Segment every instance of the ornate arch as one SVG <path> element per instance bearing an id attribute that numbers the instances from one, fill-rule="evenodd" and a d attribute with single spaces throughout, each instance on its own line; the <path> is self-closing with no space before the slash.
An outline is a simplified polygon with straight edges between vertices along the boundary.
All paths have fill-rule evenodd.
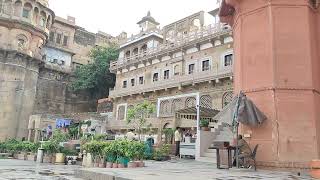
<path id="1" fill-rule="evenodd" d="M 200 97 L 200 105 L 201 107 L 210 108 L 211 110 L 212 106 L 212 97 L 209 95 L 204 95 Z"/>
<path id="2" fill-rule="evenodd" d="M 174 99 L 172 102 L 171 113 L 175 113 L 177 111 L 181 109 L 183 109 L 183 103 L 181 99 Z"/>
<path id="3" fill-rule="evenodd" d="M 125 110 L 126 112 L 125 106 L 119 106 L 118 111 L 118 120 L 124 120 L 125 118 Z"/>
<path id="4" fill-rule="evenodd" d="M 223 108 L 229 104 L 233 99 L 233 92 L 231 91 L 227 92 L 225 92 L 222 98 L 222 108 Z"/>
<path id="5" fill-rule="evenodd" d="M 196 98 L 194 97 L 190 97 L 186 99 L 185 103 L 185 107 L 188 108 L 192 107 L 196 107 Z"/>
<path id="6" fill-rule="evenodd" d="M 165 100 L 161 102 L 160 105 L 160 115 L 168 115 L 170 112 L 170 102 L 167 100 Z"/>

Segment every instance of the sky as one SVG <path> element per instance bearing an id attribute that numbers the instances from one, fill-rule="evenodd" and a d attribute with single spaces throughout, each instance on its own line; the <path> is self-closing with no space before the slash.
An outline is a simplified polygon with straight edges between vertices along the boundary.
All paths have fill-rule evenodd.
<path id="1" fill-rule="evenodd" d="M 127 32 L 129 36 L 139 32 L 139 28 L 136 23 L 150 11 L 152 16 L 159 22 L 161 27 L 193 14 L 202 10 L 206 12 L 213 10 L 216 6 L 216 0 L 49 0 L 49 7 L 55 12 L 56 16 L 59 16 L 63 18 L 67 18 L 67 16 L 72 16 L 76 18 L 76 24 L 94 33 L 101 31 L 116 36 L 123 32 Z"/>

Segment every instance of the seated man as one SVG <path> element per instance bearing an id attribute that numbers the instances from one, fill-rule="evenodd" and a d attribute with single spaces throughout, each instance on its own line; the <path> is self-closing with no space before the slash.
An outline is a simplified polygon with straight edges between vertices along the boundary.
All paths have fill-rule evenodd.
<path id="1" fill-rule="evenodd" d="M 245 157 L 247 157 L 251 155 L 252 153 L 251 149 L 248 144 L 243 138 L 242 135 L 239 135 L 238 138 L 238 147 L 237 145 L 239 153 L 238 155 L 239 159 L 239 165 L 241 166 L 245 166 L 246 162 L 245 161 Z M 235 167 L 236 165 L 236 155 L 233 163 L 234 165 Z"/>

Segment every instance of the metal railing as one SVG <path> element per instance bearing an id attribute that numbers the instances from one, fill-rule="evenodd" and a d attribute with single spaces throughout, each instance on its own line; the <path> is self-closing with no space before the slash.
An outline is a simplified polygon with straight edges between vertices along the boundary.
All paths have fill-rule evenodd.
<path id="1" fill-rule="evenodd" d="M 133 86 L 135 87 L 120 88 L 110 89 L 110 95 L 108 95 L 112 98 L 126 96 L 134 94 L 137 94 L 159 90 L 172 88 L 190 84 L 204 82 L 233 76 L 233 72 L 232 67 L 228 67 L 230 68 L 224 68 L 213 70 L 204 71 L 191 74 L 189 74 L 174 76 L 166 80 L 162 79 L 160 81 L 152 82 L 148 82 L 148 84 Z"/>
<path id="2" fill-rule="evenodd" d="M 190 42 L 198 41 L 202 41 L 204 37 L 205 38 L 212 36 L 218 36 L 226 33 L 231 32 L 231 28 L 228 26 L 221 24 L 218 24 L 214 25 L 210 25 L 202 28 L 201 30 L 189 33 L 189 34 L 178 37 L 171 40 L 167 43 L 163 44 L 161 44 L 157 47 L 149 49 L 146 51 L 139 54 L 135 54 L 127 57 L 120 58 L 116 61 L 112 61 L 110 64 L 110 70 L 115 70 L 124 66 L 125 66 L 140 62 L 153 56 L 158 55 L 162 53 L 166 53 L 173 50 L 181 48 L 182 46 L 190 44 Z"/>

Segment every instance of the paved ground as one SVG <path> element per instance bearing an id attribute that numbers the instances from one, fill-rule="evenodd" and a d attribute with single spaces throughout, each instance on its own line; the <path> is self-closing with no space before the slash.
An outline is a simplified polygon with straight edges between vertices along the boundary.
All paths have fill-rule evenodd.
<path id="1" fill-rule="evenodd" d="M 220 170 L 216 169 L 214 164 L 197 162 L 190 160 L 180 160 L 178 161 L 174 160 L 167 162 L 153 162 L 155 161 L 146 162 L 147 167 L 143 168 L 129 169 L 118 169 L 96 168 L 91 168 L 85 169 L 78 166 L 62 166 L 47 164 L 43 164 L 39 165 L 34 162 L 17 160 L 0 160 L 0 180 L 28 180 L 32 179 L 41 180 L 80 180 L 83 178 L 75 178 L 75 170 L 81 169 L 82 172 L 101 174 L 128 179 L 143 180 L 219 180 L 252 180 L 256 179 L 277 180 L 310 180 L 311 178 L 305 174 L 298 176 L 296 172 L 292 173 L 286 172 L 277 172 L 261 170 L 256 172 L 249 170 L 238 170 L 234 169 L 228 170 Z M 98 176 L 101 177 L 96 179 L 109 179 Z M 89 179 L 95 180 L 94 176 Z"/>
<path id="2" fill-rule="evenodd" d="M 30 161 L 16 160 L 1 160 L 0 158 L 0 180 L 55 180 L 82 180 L 78 178 L 75 178 L 74 175 L 75 169 L 79 169 L 81 167 L 77 166 L 67 166 L 47 164 L 38 164 L 34 162 Z"/>
<path id="3" fill-rule="evenodd" d="M 90 172 L 101 173 L 115 176 L 116 177 L 120 177 L 125 179 L 144 180 L 253 180 L 257 179 L 258 180 L 262 179 L 269 180 L 308 180 L 312 179 L 306 173 L 298 176 L 298 172 L 291 173 L 289 172 L 277 172 L 273 171 L 259 170 L 256 173 L 252 170 L 238 170 L 234 169 L 228 170 L 220 170 L 216 169 L 214 164 L 198 162 L 191 160 L 173 160 L 168 162 L 155 162 L 151 161 L 146 163 L 147 167 L 143 168 L 129 169 L 103 169 L 95 168 L 85 169 L 85 171 Z"/>

